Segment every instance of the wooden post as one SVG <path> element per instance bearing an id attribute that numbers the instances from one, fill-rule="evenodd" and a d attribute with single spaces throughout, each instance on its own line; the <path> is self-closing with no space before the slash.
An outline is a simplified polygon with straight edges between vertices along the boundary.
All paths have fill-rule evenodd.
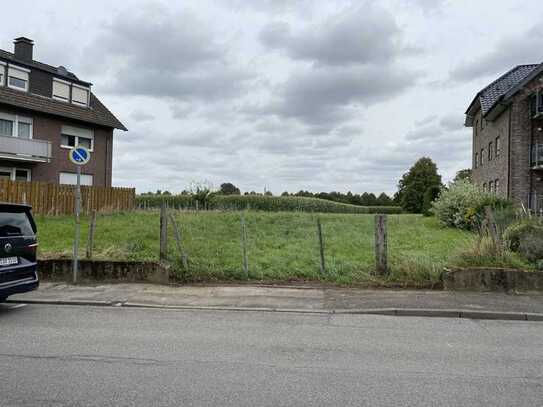
<path id="1" fill-rule="evenodd" d="M 177 247 L 181 261 L 182 261 L 183 267 L 186 270 L 184 271 L 188 270 L 188 257 L 185 251 L 183 250 L 181 242 L 182 241 L 181 234 L 176 221 L 175 220 L 172 214 L 170 212 L 169 217 L 170 221 L 172 224 Z"/>
<path id="2" fill-rule="evenodd" d="M 167 222 L 168 224 L 167 215 L 167 211 L 164 200 L 161 205 L 160 216 L 160 240 L 159 259 L 161 262 L 167 260 L 168 243 L 167 241 L 168 235 L 167 230 L 168 232 Z"/>
<path id="3" fill-rule="evenodd" d="M 487 228 L 497 252 L 500 253 L 502 248 L 500 234 L 499 235 L 497 224 L 496 224 L 492 208 L 489 206 L 485 206 L 485 215 Z"/>
<path id="4" fill-rule="evenodd" d="M 93 249 L 94 243 L 94 239 L 96 224 L 96 217 L 97 215 L 96 210 L 93 210 L 91 216 L 89 226 L 88 238 L 87 243 L 87 248 L 86 255 L 87 259 L 92 259 Z"/>
<path id="5" fill-rule="evenodd" d="M 321 223 L 320 218 L 317 218 L 317 227 L 319 246 L 319 251 L 320 257 L 319 255 L 320 263 L 320 271 L 322 275 L 324 275 L 326 271 L 325 267 L 324 246 L 323 236 Z"/>
<path id="6" fill-rule="evenodd" d="M 245 219 L 244 214 L 245 213 L 241 212 L 241 243 L 242 247 L 243 265 L 243 270 L 246 277 L 248 278 L 249 276 L 248 255 L 247 257 L 247 236 Z"/>
<path id="7" fill-rule="evenodd" d="M 382 214 L 375 215 L 375 245 L 376 267 L 376 275 L 384 275 L 388 274 L 387 253 L 387 216 Z"/>

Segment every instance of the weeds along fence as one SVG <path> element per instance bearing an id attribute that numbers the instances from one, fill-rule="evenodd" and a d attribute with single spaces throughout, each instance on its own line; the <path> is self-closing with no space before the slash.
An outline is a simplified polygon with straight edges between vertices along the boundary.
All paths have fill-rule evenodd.
<path id="1" fill-rule="evenodd" d="M 0 179 L 0 202 L 25 203 L 31 205 L 34 213 L 48 215 L 61 215 L 74 213 L 75 199 L 75 187 L 71 185 L 62 185 L 35 181 L 29 182 Z M 93 211 L 108 212 L 132 210 L 135 208 L 135 188 L 129 188 L 86 186 L 82 186 L 82 211 L 87 214 Z"/>
<path id="2" fill-rule="evenodd" d="M 301 197 L 282 197 L 250 195 L 213 195 L 203 203 L 190 195 L 162 196 L 147 196 L 143 195 L 136 198 L 136 206 L 140 209 L 160 208 L 163 203 L 169 208 L 191 210 L 212 210 L 235 211 L 251 209 L 271 212 L 288 211 L 316 212 L 325 213 L 382 214 L 397 214 L 402 212 L 401 208 L 396 206 L 360 206 L 335 202 L 317 198 Z"/>

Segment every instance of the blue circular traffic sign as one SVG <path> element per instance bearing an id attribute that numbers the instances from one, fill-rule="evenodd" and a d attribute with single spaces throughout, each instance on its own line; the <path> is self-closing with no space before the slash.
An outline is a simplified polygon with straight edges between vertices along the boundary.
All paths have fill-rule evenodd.
<path id="1" fill-rule="evenodd" d="M 83 147 L 75 147 L 69 151 L 69 157 L 70 161 L 77 165 L 84 165 L 88 163 L 90 159 L 90 153 L 87 148 Z"/>

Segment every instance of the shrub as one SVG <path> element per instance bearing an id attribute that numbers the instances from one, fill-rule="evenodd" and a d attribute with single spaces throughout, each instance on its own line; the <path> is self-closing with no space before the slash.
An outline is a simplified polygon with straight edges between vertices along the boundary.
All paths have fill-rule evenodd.
<path id="1" fill-rule="evenodd" d="M 510 249 L 519 253 L 528 260 L 535 263 L 543 259 L 543 224 L 539 223 L 537 219 L 533 218 L 525 218 L 509 226 L 504 232 L 503 237 Z"/>
<path id="2" fill-rule="evenodd" d="M 226 196 L 220 195 L 212 195 L 207 203 L 207 209 L 220 210 L 241 210 L 250 209 L 274 212 L 281 211 L 296 211 L 330 213 L 350 213 L 369 214 L 373 213 L 392 214 L 401 213 L 401 208 L 394 206 L 361 206 L 346 204 L 315 198 L 288 196 L 283 196 L 275 197 L 271 196 L 251 195 L 244 196 L 230 195 Z M 137 196 L 137 203 L 138 207 L 159 208 L 164 200 L 169 207 L 181 209 L 195 209 L 195 200 L 193 196 L 189 195 L 179 195 L 170 197 L 156 196 Z M 199 208 L 206 209 L 200 205 Z"/>
<path id="3" fill-rule="evenodd" d="M 486 205 L 499 210 L 512 208 L 512 203 L 491 193 L 485 192 L 476 186 L 464 180 L 452 184 L 447 188 L 442 189 L 438 199 L 432 205 L 432 211 L 443 224 L 463 229 L 475 229 L 480 225 L 484 215 L 484 209 Z"/>

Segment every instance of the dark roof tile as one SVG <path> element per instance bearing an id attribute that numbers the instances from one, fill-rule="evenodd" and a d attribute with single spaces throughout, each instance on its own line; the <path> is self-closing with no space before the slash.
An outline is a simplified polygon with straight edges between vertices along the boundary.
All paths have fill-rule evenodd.
<path id="1" fill-rule="evenodd" d="M 122 130 L 127 130 L 125 126 L 103 105 L 95 95 L 91 93 L 90 107 L 88 108 L 74 105 L 64 102 L 38 95 L 23 92 L 4 87 L 0 87 L 0 103 L 12 106 L 62 117 L 81 121 L 92 124 L 115 128 Z"/>
<path id="2" fill-rule="evenodd" d="M 509 71 L 497 79 L 479 92 L 478 97 L 483 115 L 486 115 L 491 110 L 501 97 L 505 95 L 507 92 L 520 83 L 536 69 L 540 65 L 536 64 L 532 64 L 528 65 L 519 65 Z"/>

